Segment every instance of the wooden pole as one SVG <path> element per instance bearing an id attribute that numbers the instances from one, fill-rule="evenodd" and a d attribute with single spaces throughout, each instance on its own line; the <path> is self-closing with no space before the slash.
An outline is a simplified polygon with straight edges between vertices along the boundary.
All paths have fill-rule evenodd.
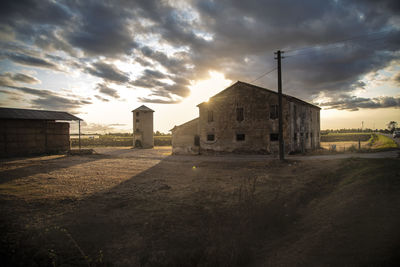
<path id="1" fill-rule="evenodd" d="M 78 142 L 79 144 L 79 152 L 81 149 L 81 131 L 80 124 L 80 120 L 78 120 L 78 124 L 79 138 Z"/>
<path id="2" fill-rule="evenodd" d="M 279 131 L 279 157 L 282 162 L 284 159 L 284 151 L 283 130 L 283 118 L 282 114 L 283 110 L 282 103 L 282 86 L 281 65 L 281 53 L 284 53 L 279 50 L 274 54 L 277 54 L 277 57 L 276 57 L 278 65 L 277 67 L 278 69 L 278 107 Z"/>

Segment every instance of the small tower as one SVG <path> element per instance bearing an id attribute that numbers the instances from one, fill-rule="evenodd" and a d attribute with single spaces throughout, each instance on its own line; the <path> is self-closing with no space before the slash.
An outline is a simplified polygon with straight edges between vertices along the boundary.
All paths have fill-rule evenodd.
<path id="1" fill-rule="evenodd" d="M 140 148 L 153 148 L 154 144 L 153 133 L 153 110 L 143 105 L 133 110 L 132 109 L 133 115 L 133 146 Z"/>

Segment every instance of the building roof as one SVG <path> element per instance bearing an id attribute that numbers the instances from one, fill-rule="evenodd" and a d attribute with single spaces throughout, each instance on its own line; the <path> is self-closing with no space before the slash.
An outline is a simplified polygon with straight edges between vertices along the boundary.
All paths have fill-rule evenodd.
<path id="1" fill-rule="evenodd" d="M 237 82 L 228 87 L 222 91 L 211 97 L 209 98 L 211 99 L 218 96 L 224 92 L 234 87 L 234 86 L 242 84 L 243 85 L 257 89 L 270 92 L 277 95 L 279 93 L 269 89 L 261 87 L 248 83 L 240 81 L 237 81 Z M 321 109 L 321 108 L 315 105 L 311 104 L 307 102 L 292 96 L 284 94 L 282 94 L 282 96 L 287 98 L 290 101 L 300 102 L 300 103 L 311 106 L 315 108 Z M 197 105 L 198 106 L 199 106 L 207 102 L 203 102 Z"/>
<path id="2" fill-rule="evenodd" d="M 68 121 L 83 120 L 66 112 L 59 111 L 37 110 L 28 109 L 10 108 L 4 108 L 0 107 L 0 119 L 19 119 L 42 120 L 61 120 Z"/>
<path id="3" fill-rule="evenodd" d="M 144 105 L 141 106 L 133 110 L 132 111 L 132 112 L 139 111 L 149 111 L 153 112 L 155 111 L 151 109 Z"/>
<path id="4" fill-rule="evenodd" d="M 171 129 L 168 131 L 173 131 L 180 127 L 185 126 L 191 123 L 195 122 L 199 120 L 199 117 L 198 117 L 196 118 L 195 118 L 180 125 L 176 125 Z"/>

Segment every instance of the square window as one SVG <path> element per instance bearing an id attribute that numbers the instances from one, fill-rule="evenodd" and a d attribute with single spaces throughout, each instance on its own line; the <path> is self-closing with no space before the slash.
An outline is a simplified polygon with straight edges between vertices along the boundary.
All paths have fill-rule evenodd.
<path id="1" fill-rule="evenodd" d="M 137 118 L 140 114 L 140 112 L 136 112 L 136 113 Z"/>
<path id="2" fill-rule="evenodd" d="M 242 108 L 236 108 L 236 117 L 237 121 L 241 122 L 242 121 L 244 120 L 244 109 Z"/>
<path id="3" fill-rule="evenodd" d="M 278 117 L 278 105 L 270 105 L 270 119 L 277 119 Z"/>
<path id="4" fill-rule="evenodd" d="M 215 139 L 215 135 L 213 134 L 208 134 L 207 137 L 207 141 L 214 141 Z"/>
<path id="5" fill-rule="evenodd" d="M 270 136 L 270 141 L 279 141 L 279 134 L 277 133 L 271 133 Z"/>
<path id="6" fill-rule="evenodd" d="M 137 124 L 139 121 L 139 119 L 136 119 Z"/>
<path id="7" fill-rule="evenodd" d="M 245 139 L 245 134 L 236 134 L 236 140 L 239 141 L 244 141 Z"/>
<path id="8" fill-rule="evenodd" d="M 212 110 L 208 110 L 208 122 L 213 122 L 213 111 Z"/>

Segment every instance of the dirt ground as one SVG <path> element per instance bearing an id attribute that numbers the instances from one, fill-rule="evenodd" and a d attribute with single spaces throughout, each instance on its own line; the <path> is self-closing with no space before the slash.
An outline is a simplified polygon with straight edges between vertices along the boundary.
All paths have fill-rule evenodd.
<path id="1" fill-rule="evenodd" d="M 72 156 L 59 155 L 1 160 L 0 165 L 0 216 L 1 238 L 0 255 L 5 266 L 345 266 L 390 266 L 399 261 L 400 235 L 400 161 L 393 152 L 385 159 L 359 159 L 351 157 L 345 159 L 293 157 L 282 163 L 272 157 L 243 155 L 233 156 L 172 156 L 170 147 L 160 147 L 153 149 L 140 150 L 125 148 L 99 148 L 96 155 Z"/>

